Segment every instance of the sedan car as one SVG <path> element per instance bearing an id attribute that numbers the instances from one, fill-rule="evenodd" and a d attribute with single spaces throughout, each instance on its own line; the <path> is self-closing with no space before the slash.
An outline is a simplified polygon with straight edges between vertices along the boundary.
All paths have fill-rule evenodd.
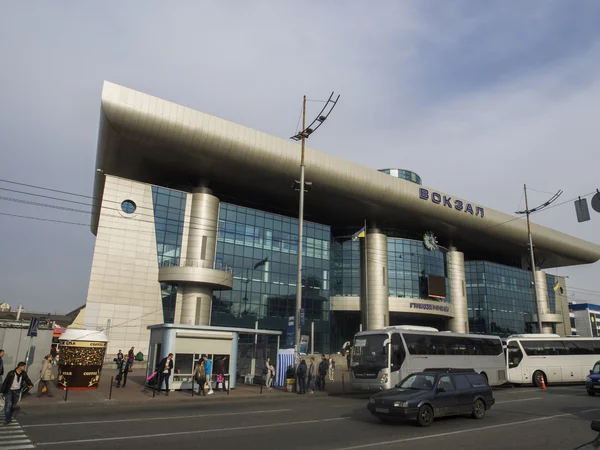
<path id="1" fill-rule="evenodd" d="M 594 366 L 585 380 L 585 384 L 588 395 L 593 396 L 598 392 L 600 394 L 600 360 L 594 364 Z"/>
<path id="2" fill-rule="evenodd" d="M 477 419 L 482 419 L 495 402 L 492 391 L 486 381 L 472 369 L 429 369 L 427 371 L 411 374 L 392 389 L 375 394 L 369 399 L 368 410 L 382 421 L 387 422 L 406 420 L 416 421 L 419 426 L 425 427 L 430 426 L 434 418 L 456 415 L 470 415 Z"/>

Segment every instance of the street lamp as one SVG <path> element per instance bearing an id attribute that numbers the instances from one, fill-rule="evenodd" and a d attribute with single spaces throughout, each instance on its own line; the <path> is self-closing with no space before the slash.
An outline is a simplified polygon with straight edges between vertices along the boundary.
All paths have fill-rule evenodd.
<path id="1" fill-rule="evenodd" d="M 333 91 L 321 111 L 308 127 L 306 125 L 306 96 L 303 97 L 302 118 L 302 130 L 290 139 L 301 142 L 300 178 L 299 182 L 295 180 L 294 186 L 299 192 L 299 209 L 297 270 L 296 295 L 296 304 L 294 320 L 295 330 L 295 346 L 296 352 L 299 352 L 300 346 L 300 319 L 302 303 L 302 262 L 303 238 L 304 193 L 309 190 L 312 185 L 310 182 L 305 182 L 305 141 L 311 135 L 322 125 L 338 102 L 340 96 L 338 95 L 333 101 L 334 93 Z"/>
<path id="2" fill-rule="evenodd" d="M 514 214 L 525 215 L 527 220 L 528 240 L 530 255 L 532 275 L 532 282 L 534 293 L 534 298 L 536 303 L 538 332 L 542 334 L 542 325 L 540 304 L 537 290 L 536 271 L 534 255 L 534 250 L 531 231 L 530 220 L 530 213 L 537 212 L 545 208 L 559 198 L 563 191 L 559 190 L 556 194 L 546 202 L 535 208 L 529 209 L 528 205 L 527 188 L 524 184 L 524 193 L 526 210 L 522 211 L 519 211 Z"/>

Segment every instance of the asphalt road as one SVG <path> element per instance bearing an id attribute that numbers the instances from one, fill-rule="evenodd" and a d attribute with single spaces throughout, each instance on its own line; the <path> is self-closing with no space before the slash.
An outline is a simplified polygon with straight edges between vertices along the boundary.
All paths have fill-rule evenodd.
<path id="1" fill-rule="evenodd" d="M 590 428 L 591 419 L 600 418 L 600 396 L 589 397 L 582 386 L 550 387 L 546 392 L 529 387 L 495 390 L 496 404 L 483 420 L 459 417 L 438 420 L 427 430 L 410 424 L 390 425 L 383 424 L 366 412 L 366 399 L 334 397 L 292 397 L 280 399 L 208 403 L 199 398 L 197 403 L 155 407 L 155 405 L 42 410 L 23 409 L 17 417 L 18 425 L 37 447 L 50 450 L 95 449 L 202 449 L 288 450 L 309 448 L 317 450 L 382 449 L 404 449 L 419 450 L 430 449 L 493 450 L 524 449 L 531 450 L 572 449 L 596 436 Z"/>

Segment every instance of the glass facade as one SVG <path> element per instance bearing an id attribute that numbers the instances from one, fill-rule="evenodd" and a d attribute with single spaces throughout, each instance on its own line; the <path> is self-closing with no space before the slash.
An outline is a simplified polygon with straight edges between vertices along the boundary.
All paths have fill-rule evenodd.
<path id="1" fill-rule="evenodd" d="M 288 317 L 295 315 L 296 282 L 297 277 L 298 225 L 297 219 L 225 203 L 221 203 L 216 257 L 217 263 L 221 262 L 233 268 L 233 289 L 229 291 L 215 291 L 211 324 L 217 326 L 230 326 L 254 328 L 257 320 L 259 328 L 286 330 Z M 331 236 L 329 227 L 305 221 L 303 245 L 303 305 L 305 321 L 301 334 L 310 335 L 311 322 L 315 322 L 315 349 L 328 349 L 330 278 L 331 267 L 330 248 Z M 280 345 L 285 345 L 285 336 Z"/>
<path id="2" fill-rule="evenodd" d="M 413 172 L 408 170 L 400 169 L 380 169 L 379 171 L 386 174 L 415 183 L 422 186 L 422 180 L 420 176 Z"/>
<path id="3" fill-rule="evenodd" d="M 159 267 L 167 265 L 178 265 L 181 253 L 187 193 L 155 186 L 152 186 L 152 192 L 158 263 Z M 176 303 L 177 286 L 166 283 L 161 283 L 161 293 L 163 305 L 163 314 L 165 323 L 173 323 Z"/>
<path id="4" fill-rule="evenodd" d="M 446 301 L 451 301 L 450 295 L 449 282 L 447 278 L 447 250 L 442 248 L 431 251 L 425 248 L 422 241 L 398 238 L 388 238 L 388 275 L 389 295 L 393 297 L 428 299 L 428 275 L 446 277 Z"/>
<path id="5" fill-rule="evenodd" d="M 526 316 L 536 312 L 532 282 L 531 272 L 526 270 L 485 261 L 467 261 L 465 267 L 469 322 L 470 332 L 477 333 L 494 334 L 504 336 L 512 334 L 528 333 L 532 332 L 531 326 L 526 323 Z"/>
<path id="6" fill-rule="evenodd" d="M 338 296 L 360 296 L 361 282 L 361 259 L 360 240 L 354 240 L 350 237 L 335 237 L 333 241 L 333 283 L 332 287 L 333 295 Z"/>

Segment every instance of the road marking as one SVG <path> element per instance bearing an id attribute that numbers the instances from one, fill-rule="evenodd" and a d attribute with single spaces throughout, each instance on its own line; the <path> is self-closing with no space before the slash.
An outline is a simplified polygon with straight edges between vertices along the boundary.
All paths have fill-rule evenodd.
<path id="1" fill-rule="evenodd" d="M 600 408 L 595 408 L 591 409 L 580 411 L 581 414 L 586 413 L 592 412 L 600 410 Z"/>
<path id="2" fill-rule="evenodd" d="M 495 405 L 500 404 L 510 403 L 519 402 L 529 401 L 542 399 L 544 397 L 535 397 L 531 398 L 519 399 L 514 400 L 502 401 L 496 402 Z"/>
<path id="3" fill-rule="evenodd" d="M 277 410 L 267 410 L 242 412 L 228 413 L 212 414 L 190 415 L 179 416 L 157 417 L 113 420 L 91 421 L 64 423 L 49 423 L 41 424 L 23 425 L 22 428 L 48 427 L 80 425 L 112 423 L 135 422 L 144 422 L 154 420 L 170 420 L 192 418 L 204 418 L 230 416 L 245 415 L 268 414 L 293 411 L 291 409 L 281 409 Z"/>
<path id="4" fill-rule="evenodd" d="M 0 429 L 0 450 L 16 450 L 34 448 L 34 446 L 31 441 L 22 429 L 18 422 L 13 420 L 9 425 L 7 425 Z"/>
<path id="5" fill-rule="evenodd" d="M 123 436 L 103 438 L 59 441 L 49 442 L 49 441 L 37 443 L 37 447 L 46 446 L 90 443 L 94 442 L 113 441 L 151 438 L 179 436 L 186 435 L 214 433 L 237 431 L 256 429 L 281 427 L 299 425 L 313 424 L 345 420 L 349 420 L 349 418 L 340 418 L 320 419 L 303 421 L 269 424 L 224 428 L 201 430 L 197 430 L 178 432 L 129 436 Z"/>
<path id="6" fill-rule="evenodd" d="M 354 446 L 339 448 L 334 450 L 352 450 L 402 443 L 449 436 L 482 431 L 492 429 L 530 423 L 547 420 L 550 420 L 563 417 L 572 416 L 570 413 L 550 416 L 526 420 L 515 422 L 511 422 L 464 430 L 421 436 L 390 441 L 385 441 Z"/>

